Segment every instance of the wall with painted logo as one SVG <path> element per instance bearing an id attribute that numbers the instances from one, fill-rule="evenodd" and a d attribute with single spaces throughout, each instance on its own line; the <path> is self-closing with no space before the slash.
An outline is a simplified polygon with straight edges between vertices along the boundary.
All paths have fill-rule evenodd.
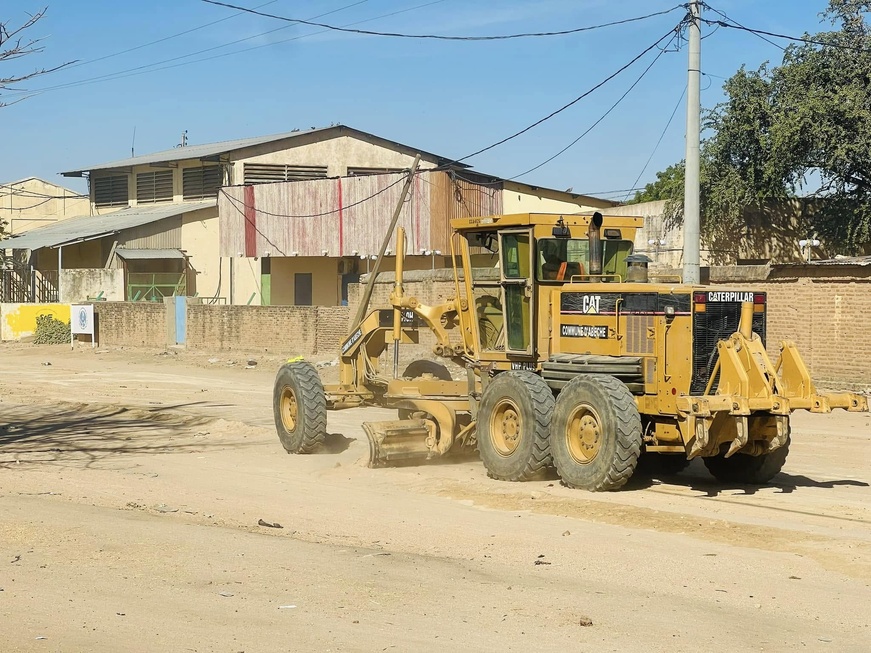
<path id="1" fill-rule="evenodd" d="M 61 322 L 70 323 L 70 304 L 20 304 L 2 303 L 0 307 L 0 340 L 6 341 L 11 340 L 17 340 L 34 335 L 37 317 L 44 315 L 50 315 Z"/>

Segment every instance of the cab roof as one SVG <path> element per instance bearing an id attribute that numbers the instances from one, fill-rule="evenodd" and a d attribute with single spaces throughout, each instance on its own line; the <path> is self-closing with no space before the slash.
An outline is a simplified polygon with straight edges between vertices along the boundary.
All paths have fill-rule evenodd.
<path id="1" fill-rule="evenodd" d="M 483 216 L 479 217 L 453 218 L 450 223 L 452 228 L 457 231 L 475 231 L 505 227 L 517 227 L 543 225 L 556 225 L 559 219 L 562 218 L 566 226 L 588 226 L 594 214 L 524 213 L 516 214 Z M 641 228 L 643 223 L 643 217 L 623 216 L 610 216 L 603 214 L 603 228 Z"/>

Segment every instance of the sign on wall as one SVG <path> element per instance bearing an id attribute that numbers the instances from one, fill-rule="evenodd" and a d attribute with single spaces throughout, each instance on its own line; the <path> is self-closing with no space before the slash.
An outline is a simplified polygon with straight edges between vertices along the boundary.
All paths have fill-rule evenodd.
<path id="1" fill-rule="evenodd" d="M 72 304 L 70 314 L 71 338 L 71 345 L 72 345 L 76 334 L 91 335 L 92 346 L 95 346 L 95 331 L 94 308 L 94 304 Z"/>

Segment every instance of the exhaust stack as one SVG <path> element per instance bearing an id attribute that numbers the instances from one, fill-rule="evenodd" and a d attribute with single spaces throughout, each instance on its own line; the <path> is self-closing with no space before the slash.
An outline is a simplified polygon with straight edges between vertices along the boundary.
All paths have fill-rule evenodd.
<path id="1" fill-rule="evenodd" d="M 589 252 L 589 275 L 601 275 L 603 268 L 603 250 L 601 238 L 601 227 L 603 223 L 603 217 L 601 213 L 595 212 L 592 217 L 588 230 Z"/>

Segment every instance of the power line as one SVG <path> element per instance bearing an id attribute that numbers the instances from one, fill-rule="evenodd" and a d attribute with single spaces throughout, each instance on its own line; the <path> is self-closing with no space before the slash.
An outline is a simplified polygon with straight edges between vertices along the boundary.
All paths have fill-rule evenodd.
<path id="1" fill-rule="evenodd" d="M 645 172 L 668 130 L 676 114 L 682 103 L 687 87 L 685 86 L 674 108 L 651 153 L 641 171 L 633 183 L 633 187 L 637 186 L 641 178 Z M 624 197 L 622 201 L 625 201 L 633 191 L 631 188 Z"/>
<path id="2" fill-rule="evenodd" d="M 766 36 L 814 45 L 865 53 L 871 52 L 871 49 L 852 45 L 825 41 L 808 37 L 807 36 L 799 37 L 763 30 L 750 28 L 739 23 L 722 12 L 703 3 L 704 6 L 722 17 L 729 22 L 718 20 L 704 20 L 705 24 L 741 30 L 756 35 L 775 47 L 785 51 L 786 48 L 766 38 Z"/>
<path id="3" fill-rule="evenodd" d="M 369 196 L 350 204 L 342 206 L 334 210 L 314 214 L 302 215 L 293 215 L 269 212 L 247 204 L 243 200 L 239 200 L 231 196 L 222 188 L 220 191 L 240 213 L 244 215 L 245 211 L 250 209 L 261 215 L 282 218 L 310 218 L 321 217 L 338 213 L 367 202 L 382 194 L 391 188 L 405 181 L 405 174 L 398 179 L 384 188 L 376 192 Z M 239 204 L 243 207 L 241 210 Z"/>
<path id="4" fill-rule="evenodd" d="M 708 9 L 719 15 L 725 19 L 730 21 L 740 28 L 746 30 L 747 28 L 728 16 L 723 12 L 703 3 L 703 6 Z M 754 34 L 759 38 L 779 49 L 785 52 L 786 48 L 775 42 L 759 34 Z M 716 33 L 722 25 L 718 25 L 715 31 Z M 708 24 L 712 24 L 707 21 L 704 21 Z"/>
<path id="5" fill-rule="evenodd" d="M 78 62 L 68 67 L 73 68 L 94 63 L 126 54 L 180 37 L 206 28 L 245 14 L 246 12 L 240 12 L 236 13 L 214 21 L 195 27 L 149 42 L 120 51 L 95 58 Z M 278 0 L 272 0 L 256 6 L 255 10 L 275 3 Z M 365 2 L 368 0 L 361 0 Z"/>
<path id="6" fill-rule="evenodd" d="M 50 91 L 76 87 L 104 81 L 112 81 L 138 75 L 174 68 L 242 53 L 261 48 L 268 47 L 314 35 L 320 32 L 296 36 L 292 38 L 244 49 L 171 65 L 162 65 L 221 49 L 291 28 L 290 24 L 281 27 L 187 54 L 94 77 L 32 90 L 9 94 L 7 97 L 26 94 L 30 97 Z M 350 24 L 359 24 L 439 3 L 446 0 L 437 0 L 425 4 L 356 22 Z M 363 3 L 369 0 L 360 0 L 319 15 L 316 18 L 336 13 Z"/>
<path id="7" fill-rule="evenodd" d="M 203 2 L 273 19 L 323 28 L 333 31 L 365 35 L 398 38 L 461 41 L 485 41 L 504 40 L 533 37 L 546 37 L 567 35 L 644 20 L 657 16 L 664 15 L 684 6 L 678 4 L 670 9 L 641 16 L 596 25 L 551 32 L 534 32 L 504 35 L 458 36 L 430 34 L 412 34 L 393 32 L 384 32 L 354 29 L 315 22 L 309 20 L 297 19 L 259 11 L 215 0 L 200 0 Z"/>
<path id="8" fill-rule="evenodd" d="M 537 170 L 549 163 L 560 156 L 576 144 L 602 122 L 629 94 L 642 80 L 656 63 L 662 55 L 666 53 L 668 46 L 675 40 L 676 36 L 675 34 L 665 48 L 660 51 L 649 65 L 619 98 L 593 123 L 581 134 L 558 152 L 539 164 L 521 173 L 509 178 L 509 180 L 517 179 Z"/>
<path id="9" fill-rule="evenodd" d="M 33 199 L 34 198 L 40 199 L 44 198 L 49 199 L 76 199 L 88 197 L 88 195 L 75 194 L 63 195 L 53 195 L 42 193 L 24 188 L 18 188 L 13 185 L 7 184 L 0 184 L 0 189 L 6 189 L 11 191 L 10 195 L 29 198 Z"/>
<path id="10" fill-rule="evenodd" d="M 511 140 L 518 137 L 559 114 L 574 105 L 606 84 L 627 69 L 649 52 L 657 47 L 666 38 L 673 35 L 685 22 L 681 21 L 679 25 L 671 29 L 656 41 L 634 57 L 626 64 L 600 82 L 571 101 L 542 118 L 513 134 L 463 157 L 450 162 L 446 165 L 458 163 L 490 150 Z"/>

